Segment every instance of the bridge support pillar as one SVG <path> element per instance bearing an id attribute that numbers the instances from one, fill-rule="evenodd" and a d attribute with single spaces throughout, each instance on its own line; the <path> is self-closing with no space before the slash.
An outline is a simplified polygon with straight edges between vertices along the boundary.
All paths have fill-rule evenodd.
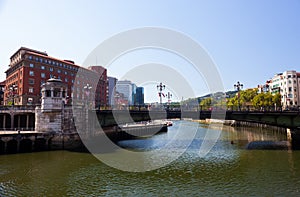
<path id="1" fill-rule="evenodd" d="M 6 114 L 4 114 L 3 117 L 3 128 L 6 128 Z"/>
<path id="2" fill-rule="evenodd" d="M 293 128 L 295 129 L 290 129 L 291 133 L 291 138 L 292 146 L 294 150 L 300 150 L 300 129 L 298 128 Z"/>
<path id="3" fill-rule="evenodd" d="M 19 130 L 21 126 L 20 125 L 21 119 L 21 115 L 18 115 L 18 118 L 17 127 Z"/>
<path id="4" fill-rule="evenodd" d="M 14 114 L 11 114 L 11 128 L 13 131 L 14 125 Z"/>
<path id="5" fill-rule="evenodd" d="M 30 118 L 28 114 L 27 113 L 26 120 L 26 128 L 28 131 L 29 127 L 29 120 Z"/>
<path id="6" fill-rule="evenodd" d="M 4 153 L 7 153 L 7 141 L 4 141 Z"/>

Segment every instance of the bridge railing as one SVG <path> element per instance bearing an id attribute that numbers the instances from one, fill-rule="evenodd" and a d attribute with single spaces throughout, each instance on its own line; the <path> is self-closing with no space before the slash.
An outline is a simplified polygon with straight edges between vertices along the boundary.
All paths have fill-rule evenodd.
<path id="1" fill-rule="evenodd" d="M 16 105 L 12 106 L 0 106 L 0 110 L 13 110 L 11 109 L 18 110 L 35 110 L 36 106 L 40 106 L 38 105 Z"/>

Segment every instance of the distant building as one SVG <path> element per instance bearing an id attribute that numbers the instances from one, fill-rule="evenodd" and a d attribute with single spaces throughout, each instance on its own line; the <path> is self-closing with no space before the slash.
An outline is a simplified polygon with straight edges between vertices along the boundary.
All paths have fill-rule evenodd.
<path id="1" fill-rule="evenodd" d="M 88 69 L 96 72 L 97 74 L 98 80 L 97 87 L 95 93 L 95 104 L 94 104 L 96 108 L 100 107 L 102 105 L 107 105 L 108 103 L 108 98 L 107 93 L 108 95 L 108 91 L 107 86 L 108 88 L 107 79 L 107 69 L 101 66 L 89 66 Z"/>
<path id="2" fill-rule="evenodd" d="M 133 101 L 132 94 L 133 90 L 132 89 L 133 87 L 131 81 L 127 80 L 118 80 L 116 86 L 116 90 L 117 92 L 122 94 L 123 96 L 123 100 L 127 100 L 128 101 L 127 105 L 131 105 Z"/>
<path id="3" fill-rule="evenodd" d="M 300 104 L 300 78 L 300 74 L 295 71 L 284 71 L 286 72 L 276 74 L 270 81 L 267 81 L 267 85 L 269 86 L 269 90 L 272 94 L 279 93 L 280 93 L 281 97 L 281 103 L 284 108 L 289 107 L 298 107 Z"/>
<path id="4" fill-rule="evenodd" d="M 132 83 L 132 99 L 130 105 L 135 105 L 136 97 L 136 91 L 137 87 L 136 84 Z"/>
<path id="5" fill-rule="evenodd" d="M 144 105 L 144 88 L 142 87 L 138 87 L 136 88 L 135 101 L 135 105 Z"/>
<path id="6" fill-rule="evenodd" d="M 113 106 L 115 105 L 116 87 L 116 86 L 118 79 L 113 77 L 108 77 L 108 105 Z"/>
<path id="7" fill-rule="evenodd" d="M 6 82 L 4 81 L 2 82 L 0 82 L 0 105 L 4 105 L 4 99 L 5 85 Z"/>
<path id="8" fill-rule="evenodd" d="M 70 60 L 63 60 L 48 56 L 47 52 L 43 52 L 32 49 L 21 47 L 10 58 L 10 62 L 9 67 L 6 71 L 6 82 L 4 96 L 4 104 L 6 105 L 11 102 L 16 105 L 41 104 L 41 85 L 51 78 L 56 78 L 62 80 L 63 83 L 67 84 L 68 92 L 67 98 L 72 99 L 81 100 L 86 99 L 87 93 L 84 88 L 88 84 L 93 84 L 98 87 L 93 87 L 94 89 L 95 95 L 90 96 L 91 99 L 95 98 L 94 106 L 105 104 L 107 104 L 107 88 L 106 69 L 100 66 L 94 66 L 90 67 L 91 70 L 79 66 Z M 99 81 L 95 80 L 99 79 Z"/>

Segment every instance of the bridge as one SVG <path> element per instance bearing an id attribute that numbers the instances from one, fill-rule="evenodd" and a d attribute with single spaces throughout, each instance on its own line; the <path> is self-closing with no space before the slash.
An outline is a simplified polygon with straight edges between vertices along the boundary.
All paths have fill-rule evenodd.
<path id="1" fill-rule="evenodd" d="M 60 131 L 55 131 L 55 133 L 47 132 L 35 132 L 35 106 L 16 106 L 12 107 L 0 107 L 0 154 L 6 153 L 27 152 L 54 149 L 66 149 L 81 146 L 81 141 L 79 136 L 75 129 L 65 130 L 63 126 Z M 171 119 L 178 118 L 182 119 L 186 118 L 199 119 L 209 119 L 212 115 L 212 111 L 202 111 L 158 110 L 132 110 L 128 111 L 124 110 L 89 110 L 89 116 L 88 114 L 89 123 L 93 125 L 93 121 L 99 121 L 100 125 L 107 128 L 117 125 L 133 122 L 161 119 Z M 217 117 L 224 118 L 228 120 L 235 120 L 238 122 L 256 123 L 276 126 L 286 128 L 290 128 L 293 133 L 296 134 L 300 133 L 300 112 L 296 111 L 215 111 L 213 113 L 213 118 Z M 62 117 L 71 123 L 72 117 Z M 300 140 L 298 135 L 297 144 Z M 92 115 L 96 115 L 92 119 Z"/>
<path id="2" fill-rule="evenodd" d="M 35 106 L 1 106 L 0 109 L 0 130 L 34 130 L 35 120 Z"/>
<path id="3" fill-rule="evenodd" d="M 201 110 L 199 111 L 171 110 L 100 110 L 90 110 L 88 114 L 97 113 L 97 118 L 101 126 L 110 126 L 135 121 L 135 122 L 159 119 L 190 118 L 195 119 L 202 119 L 202 120 L 211 118 L 212 111 Z M 300 128 L 300 111 L 225 111 L 214 111 L 214 116 L 231 120 L 264 124 L 288 128 Z M 18 106 L 8 107 L 2 106 L 0 109 L 0 131 L 18 130 L 25 131 L 35 131 L 35 106 Z"/>
<path id="4" fill-rule="evenodd" d="M 96 112 L 101 125 L 106 125 L 129 122 L 133 120 L 136 121 L 141 121 L 158 119 L 189 118 L 198 119 L 202 119 L 202 120 L 211 118 L 212 111 L 179 111 L 181 110 L 173 111 L 141 111 L 137 110 L 125 111 L 100 110 Z M 263 124 L 281 127 L 288 128 L 300 128 L 300 111 L 225 111 L 214 111 L 214 116 L 227 119 L 225 120 L 233 120 L 247 122 Z"/>

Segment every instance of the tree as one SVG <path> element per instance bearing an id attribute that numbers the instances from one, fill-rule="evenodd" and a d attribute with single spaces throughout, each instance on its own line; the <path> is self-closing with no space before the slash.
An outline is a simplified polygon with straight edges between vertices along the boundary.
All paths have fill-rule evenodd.
<path id="1" fill-rule="evenodd" d="M 281 95 L 278 93 L 274 95 L 273 95 L 269 92 L 265 93 L 261 93 L 257 95 L 253 98 L 253 105 L 258 109 L 264 109 L 277 106 L 280 106 L 281 102 Z"/>
<path id="2" fill-rule="evenodd" d="M 212 97 L 211 99 L 210 97 L 208 98 L 203 99 L 200 103 L 200 105 L 202 108 L 202 110 L 206 110 L 210 109 L 213 103 Z"/>

